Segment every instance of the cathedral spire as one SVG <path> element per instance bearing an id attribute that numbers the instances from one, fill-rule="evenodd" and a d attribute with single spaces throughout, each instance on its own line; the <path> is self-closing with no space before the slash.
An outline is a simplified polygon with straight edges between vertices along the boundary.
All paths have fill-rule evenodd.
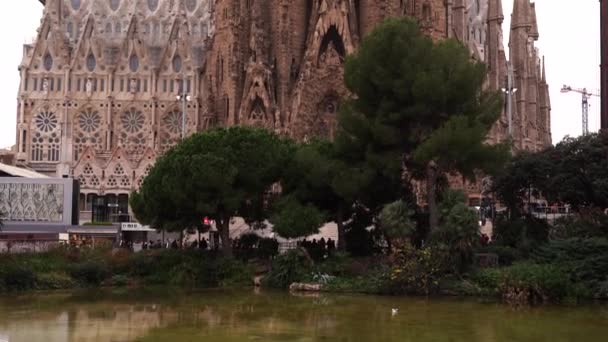
<path id="1" fill-rule="evenodd" d="M 531 28 L 530 36 L 536 40 L 538 40 L 539 36 L 539 33 L 537 21 L 536 10 L 535 3 L 531 3 L 533 4 L 530 4 L 531 14 L 530 21 L 531 19 L 531 24 L 532 30 Z"/>
<path id="2" fill-rule="evenodd" d="M 45 16 L 50 19 L 53 25 L 58 25 L 62 22 L 63 16 L 63 0 L 48 0 L 43 2 L 44 6 L 44 12 Z"/>
<path id="3" fill-rule="evenodd" d="M 542 59 L 542 66 L 541 79 L 543 83 L 546 83 L 546 77 L 545 60 L 545 56 L 543 56 Z"/>
<path id="4" fill-rule="evenodd" d="M 513 10 L 512 14 L 511 23 L 511 31 L 522 27 L 531 27 L 531 13 L 530 15 L 531 8 L 529 0 L 514 0 Z"/>
<path id="5" fill-rule="evenodd" d="M 499 21 L 497 22 L 502 23 L 504 19 L 502 0 L 489 0 L 488 5 L 488 22 Z"/>

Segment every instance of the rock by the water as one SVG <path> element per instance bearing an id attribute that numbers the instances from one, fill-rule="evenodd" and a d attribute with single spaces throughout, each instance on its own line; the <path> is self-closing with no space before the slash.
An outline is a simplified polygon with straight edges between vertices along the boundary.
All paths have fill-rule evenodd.
<path id="1" fill-rule="evenodd" d="M 292 291 L 310 291 L 312 292 L 317 291 L 317 292 L 322 290 L 322 286 L 319 284 L 299 283 L 292 283 L 289 288 Z"/>

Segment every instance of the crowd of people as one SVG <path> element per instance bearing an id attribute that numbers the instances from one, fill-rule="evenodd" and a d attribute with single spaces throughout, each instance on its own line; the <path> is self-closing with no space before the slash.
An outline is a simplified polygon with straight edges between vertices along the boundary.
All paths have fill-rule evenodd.
<path id="1" fill-rule="evenodd" d="M 306 249 L 309 254 L 314 261 L 322 260 L 330 256 L 334 253 L 336 249 L 336 245 L 335 241 L 330 238 L 326 241 L 324 237 L 319 240 L 314 239 L 310 241 L 306 240 L 301 241 L 298 243 L 298 247 L 302 247 Z"/>
<path id="2" fill-rule="evenodd" d="M 125 248 L 133 251 L 153 249 L 172 249 L 191 248 L 195 248 L 208 249 L 208 244 L 207 240 L 203 238 L 200 242 L 196 240 L 187 246 L 183 246 L 177 239 L 162 241 L 161 240 L 151 241 L 137 242 L 121 240 L 119 243 L 119 248 Z"/>

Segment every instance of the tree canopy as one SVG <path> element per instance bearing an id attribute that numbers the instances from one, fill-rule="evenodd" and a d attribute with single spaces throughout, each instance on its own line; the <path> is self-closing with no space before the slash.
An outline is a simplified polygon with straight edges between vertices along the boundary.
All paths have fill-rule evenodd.
<path id="1" fill-rule="evenodd" d="M 359 193 L 369 197 L 380 194 L 386 204 L 387 192 L 403 196 L 403 188 L 398 185 L 410 182 L 404 180 L 404 168 L 409 177 L 426 180 L 429 187 L 427 191 L 432 228 L 439 223 L 435 197 L 437 177 L 447 172 L 459 172 L 464 176 L 473 178 L 477 169 L 493 170 L 505 159 L 509 151 L 506 146 L 491 147 L 484 143 L 489 130 L 500 114 L 501 98 L 496 92 L 485 91 L 483 85 L 486 73 L 484 65 L 471 60 L 468 50 L 457 41 L 450 39 L 434 42 L 420 31 L 415 21 L 409 18 L 388 19 L 364 39 L 359 50 L 347 59 L 345 69 L 345 83 L 354 96 L 345 102 L 340 112 L 338 135 L 336 141 L 337 147 L 345 159 L 360 164 L 377 173 L 378 177 L 370 177 L 369 180 L 382 180 L 382 186 L 376 187 L 371 186 Z M 424 170 L 429 166 L 432 173 Z"/>
<path id="2" fill-rule="evenodd" d="M 174 147 L 158 160 L 144 181 L 140 190 L 131 196 L 131 205 L 138 220 L 154 227 L 170 230 L 178 230 L 202 226 L 201 219 L 206 216 L 215 221 L 222 241 L 222 248 L 227 255 L 231 253 L 228 230 L 230 219 L 238 215 L 250 223 L 260 222 L 269 217 L 266 204 L 271 186 L 280 180 L 282 171 L 293 152 L 293 146 L 291 142 L 265 130 L 241 127 L 232 127 L 227 129 L 221 128 L 195 134 Z"/>
<path id="3" fill-rule="evenodd" d="M 349 217 L 362 185 L 368 183 L 369 174 L 366 174 L 367 170 L 348 164 L 337 155 L 335 147 L 330 141 L 315 140 L 311 142 L 299 145 L 293 157 L 285 170 L 281 185 L 288 204 L 277 208 L 280 212 L 273 217 L 278 220 L 271 222 L 275 225 L 275 229 L 281 236 L 287 236 L 285 230 L 289 230 L 291 237 L 302 237 L 317 232 L 320 225 L 328 221 L 335 221 L 338 226 L 338 249 L 344 249 L 343 224 Z M 296 220 L 302 213 L 307 213 L 309 220 Z M 292 220 L 291 227 L 287 228 L 284 223 Z M 313 208 L 317 209 L 316 213 L 311 212 Z M 321 223 L 316 221 L 322 217 Z M 310 220 L 313 216 L 316 220 Z"/>
<path id="4" fill-rule="evenodd" d="M 575 209 L 586 207 L 593 207 L 603 209 L 608 207 L 608 151 L 608 133 L 603 132 L 575 138 L 568 137 L 555 146 L 550 147 L 543 151 L 535 153 L 522 153 L 515 157 L 504 169 L 494 181 L 494 190 L 501 201 L 507 205 L 513 212 L 519 212 L 529 200 L 531 195 L 537 197 L 543 197 L 552 202 L 557 202 L 570 205 Z"/>

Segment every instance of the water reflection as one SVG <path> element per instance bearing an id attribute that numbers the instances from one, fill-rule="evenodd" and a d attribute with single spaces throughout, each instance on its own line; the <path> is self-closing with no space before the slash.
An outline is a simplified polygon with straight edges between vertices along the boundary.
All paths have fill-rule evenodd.
<path id="1" fill-rule="evenodd" d="M 0 341 L 22 341 L 67 342 L 86 341 L 115 342 L 138 341 L 221 341 L 388 341 L 481 341 L 485 342 L 518 341 L 603 341 L 608 333 L 608 311 L 604 306 L 523 308 L 517 309 L 491 303 L 457 300 L 426 300 L 422 299 L 363 296 L 305 295 L 295 296 L 280 292 L 257 292 L 206 291 L 188 292 L 165 288 L 152 290 L 96 291 L 0 297 Z M 399 307 L 399 314 L 391 316 L 392 307 Z"/>

